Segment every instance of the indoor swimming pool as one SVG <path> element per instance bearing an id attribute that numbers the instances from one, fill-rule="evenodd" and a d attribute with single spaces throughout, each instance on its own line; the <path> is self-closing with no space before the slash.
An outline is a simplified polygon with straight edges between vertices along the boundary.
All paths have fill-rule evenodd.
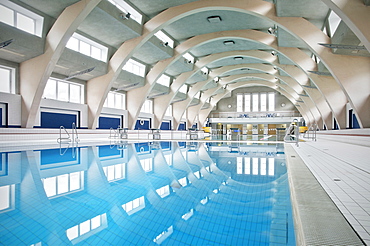
<path id="1" fill-rule="evenodd" d="M 0 153 L 0 245 L 182 245 L 295 245 L 295 239 L 288 179 L 283 145 L 272 143 L 204 142 L 175 142 L 163 141 L 141 142 L 125 142 L 120 141 L 104 144 L 78 146 L 63 144 L 55 148 L 32 147 Z"/>

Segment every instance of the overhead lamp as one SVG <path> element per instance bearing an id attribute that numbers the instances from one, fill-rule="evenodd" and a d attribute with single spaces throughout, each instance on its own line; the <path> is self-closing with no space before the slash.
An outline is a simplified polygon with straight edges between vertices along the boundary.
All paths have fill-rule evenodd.
<path id="1" fill-rule="evenodd" d="M 243 57 L 239 56 L 240 57 L 234 57 L 234 60 L 243 60 Z"/>
<path id="2" fill-rule="evenodd" d="M 277 54 L 277 52 L 275 51 L 271 51 L 271 55 L 274 56 L 278 55 Z"/>
<path id="3" fill-rule="evenodd" d="M 84 70 L 71 75 L 64 79 L 67 80 L 68 80 L 76 77 L 90 72 L 94 70 L 95 68 L 96 67 L 92 67 L 88 69 L 86 69 Z"/>
<path id="4" fill-rule="evenodd" d="M 207 17 L 207 20 L 211 23 L 217 23 L 222 21 L 221 17 L 219 16 L 209 16 L 211 17 Z"/>
<path id="5" fill-rule="evenodd" d="M 9 45 L 15 40 L 11 39 L 0 43 L 0 49 L 3 48 L 4 48 Z"/>
<path id="6" fill-rule="evenodd" d="M 227 40 L 229 41 L 224 41 L 223 44 L 226 45 L 233 45 L 236 43 L 232 40 Z"/>
<path id="7" fill-rule="evenodd" d="M 216 83 L 220 81 L 220 77 L 215 77 L 214 80 Z"/>

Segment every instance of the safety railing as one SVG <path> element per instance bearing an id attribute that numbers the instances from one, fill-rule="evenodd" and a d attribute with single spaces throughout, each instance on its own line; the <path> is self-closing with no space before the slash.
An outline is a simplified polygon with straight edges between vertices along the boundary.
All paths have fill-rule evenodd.
<path id="1" fill-rule="evenodd" d="M 109 140 L 110 139 L 114 138 L 127 139 L 128 137 L 128 130 L 127 128 L 123 128 L 117 127 L 119 128 L 115 129 L 111 127 L 110 130 Z M 112 133 L 113 131 L 113 135 Z"/>
<path id="2" fill-rule="evenodd" d="M 307 130 L 304 135 L 304 138 L 311 139 L 314 141 L 315 141 L 318 139 L 316 138 L 317 134 L 317 123 L 314 123 L 310 125 L 309 126 Z"/>

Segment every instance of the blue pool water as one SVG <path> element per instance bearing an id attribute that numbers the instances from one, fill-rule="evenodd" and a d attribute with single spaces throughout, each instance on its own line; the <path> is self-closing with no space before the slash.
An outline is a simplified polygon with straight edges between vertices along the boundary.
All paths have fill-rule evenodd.
<path id="1" fill-rule="evenodd" d="M 36 149 L 0 153 L 0 245 L 185 245 L 295 245 L 295 240 L 287 172 L 283 147 L 277 144 L 246 144 L 215 142 L 151 142 L 125 143 L 77 147 L 67 146 L 51 149 Z"/>

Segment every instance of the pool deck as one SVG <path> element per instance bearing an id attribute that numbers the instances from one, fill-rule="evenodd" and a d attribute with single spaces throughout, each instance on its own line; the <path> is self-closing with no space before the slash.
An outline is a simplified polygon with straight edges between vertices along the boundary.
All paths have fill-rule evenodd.
<path id="1" fill-rule="evenodd" d="M 298 147 L 294 144 L 285 144 L 285 148 L 288 167 L 291 176 L 292 194 L 295 205 L 295 212 L 302 227 L 298 229 L 297 234 L 299 245 L 370 245 L 370 137 L 354 135 L 341 136 L 335 135 L 318 135 L 317 141 L 300 142 Z"/>

